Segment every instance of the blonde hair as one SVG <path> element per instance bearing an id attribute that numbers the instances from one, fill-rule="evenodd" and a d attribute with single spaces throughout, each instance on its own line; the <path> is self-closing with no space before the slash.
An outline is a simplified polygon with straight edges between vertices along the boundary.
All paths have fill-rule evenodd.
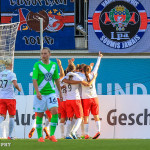
<path id="1" fill-rule="evenodd" d="M 41 50 L 46 50 L 50 53 L 48 54 L 51 54 L 50 48 L 46 47 L 45 47 Z"/>
<path id="2" fill-rule="evenodd" d="M 12 65 L 12 59 L 8 58 L 9 59 L 5 59 L 3 62 L 3 63 L 5 66 L 6 67 L 10 67 L 8 66 Z"/>

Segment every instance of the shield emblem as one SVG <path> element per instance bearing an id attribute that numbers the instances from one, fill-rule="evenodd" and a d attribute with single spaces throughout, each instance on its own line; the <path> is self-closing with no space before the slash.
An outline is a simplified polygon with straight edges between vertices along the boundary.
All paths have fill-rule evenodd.
<path id="1" fill-rule="evenodd" d="M 116 22 L 121 23 L 125 21 L 126 19 L 126 15 L 114 15 L 114 18 Z"/>

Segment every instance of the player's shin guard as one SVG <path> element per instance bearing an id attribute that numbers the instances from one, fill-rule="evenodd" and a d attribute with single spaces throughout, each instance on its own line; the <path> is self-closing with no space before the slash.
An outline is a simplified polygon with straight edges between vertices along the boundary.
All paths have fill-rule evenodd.
<path id="1" fill-rule="evenodd" d="M 53 136 L 55 132 L 58 121 L 58 114 L 54 114 L 56 115 L 52 115 L 50 126 L 50 136 Z"/>
<path id="2" fill-rule="evenodd" d="M 42 137 L 42 122 L 43 118 L 37 116 L 36 119 L 36 128 L 38 136 L 38 138 Z"/>

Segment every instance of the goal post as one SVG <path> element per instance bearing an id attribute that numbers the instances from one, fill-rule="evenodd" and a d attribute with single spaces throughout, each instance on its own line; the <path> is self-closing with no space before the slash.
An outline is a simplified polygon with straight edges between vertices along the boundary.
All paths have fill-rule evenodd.
<path id="1" fill-rule="evenodd" d="M 4 70 L 5 68 L 4 64 L 4 60 L 9 59 L 11 59 L 13 63 L 13 67 L 14 65 L 14 57 L 15 45 L 16 39 L 18 28 L 19 22 L 15 22 L 17 23 L 1 24 L 0 25 L 0 72 Z M 9 119 L 9 115 L 7 115 L 6 120 L 1 123 L 0 126 L 0 138 L 6 138 L 8 135 L 8 127 Z"/>
<path id="2" fill-rule="evenodd" d="M 0 25 L 0 72 L 4 70 L 5 68 L 3 62 L 4 60 L 9 58 L 9 59 L 13 60 L 12 61 L 14 65 L 14 57 L 15 45 L 16 39 L 18 28 L 19 22 L 15 22 L 17 23 L 1 24 Z"/>

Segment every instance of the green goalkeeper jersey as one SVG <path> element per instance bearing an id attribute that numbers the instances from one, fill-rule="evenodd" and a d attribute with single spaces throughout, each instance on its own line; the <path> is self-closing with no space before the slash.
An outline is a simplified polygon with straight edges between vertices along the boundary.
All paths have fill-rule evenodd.
<path id="1" fill-rule="evenodd" d="M 53 62 L 50 59 L 49 64 L 45 64 L 41 61 L 37 62 L 34 64 L 33 73 L 32 79 L 33 79 L 37 80 L 38 86 L 39 92 L 40 90 L 41 95 L 48 95 L 52 93 L 55 93 L 55 87 L 54 80 L 59 79 L 59 77 L 57 63 Z M 34 91 L 34 94 L 36 94 L 36 91 Z"/>

